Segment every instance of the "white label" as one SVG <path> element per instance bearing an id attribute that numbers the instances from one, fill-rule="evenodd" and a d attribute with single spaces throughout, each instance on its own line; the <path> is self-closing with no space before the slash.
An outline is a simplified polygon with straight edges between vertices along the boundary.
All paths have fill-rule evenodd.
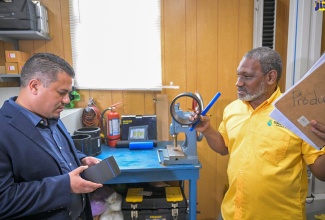
<path id="1" fill-rule="evenodd" d="M 306 117 L 302 116 L 297 120 L 303 127 L 304 127 L 308 125 L 310 123 L 307 119 Z"/>
<path id="2" fill-rule="evenodd" d="M 98 139 L 98 143 L 97 147 L 100 147 L 101 145 L 100 138 Z"/>
<path id="3" fill-rule="evenodd" d="M 110 136 L 119 135 L 120 133 L 120 125 L 119 125 L 120 123 L 118 117 L 117 119 L 113 119 L 109 120 L 109 134 Z"/>

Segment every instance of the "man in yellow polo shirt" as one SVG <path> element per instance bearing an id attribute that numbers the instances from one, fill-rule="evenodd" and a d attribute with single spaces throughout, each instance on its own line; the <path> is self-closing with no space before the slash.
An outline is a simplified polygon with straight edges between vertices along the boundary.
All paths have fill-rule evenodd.
<path id="1" fill-rule="evenodd" d="M 227 172 L 229 181 L 229 188 L 224 197 L 221 208 L 223 219 L 228 220 L 285 220 L 301 220 L 306 219 L 305 206 L 308 185 L 307 172 L 307 164 L 315 176 L 321 180 L 325 181 L 325 149 L 317 150 L 276 121 L 270 118 L 269 114 L 274 108 L 272 104 L 281 94 L 278 83 L 282 73 L 282 61 L 280 55 L 275 51 L 266 47 L 261 47 L 252 50 L 245 54 L 237 69 L 237 80 L 236 84 L 238 99 L 229 104 L 224 110 L 223 119 L 217 132 L 211 127 L 208 116 L 201 116 L 201 122 L 196 126 L 196 130 L 203 133 L 211 149 L 222 155 L 230 154 Z"/>

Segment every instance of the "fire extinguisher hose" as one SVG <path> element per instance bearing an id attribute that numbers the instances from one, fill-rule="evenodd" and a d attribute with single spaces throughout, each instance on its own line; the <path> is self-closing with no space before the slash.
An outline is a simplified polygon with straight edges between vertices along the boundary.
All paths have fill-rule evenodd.
<path id="1" fill-rule="evenodd" d="M 88 105 L 84 110 L 82 116 L 82 123 L 84 127 L 100 127 L 102 128 L 100 121 L 101 119 L 101 115 L 99 110 L 95 104 L 92 98 L 90 98 L 88 104 Z"/>
<path id="2" fill-rule="evenodd" d="M 104 122 L 103 122 L 105 118 L 104 116 L 105 116 L 106 111 L 111 110 L 111 108 L 106 108 L 101 114 L 101 121 L 100 119 L 101 123 L 101 127 L 102 127 L 104 131 Z M 107 136 L 107 132 L 103 132 L 104 136 L 105 143 L 106 141 L 107 143 L 108 137 Z"/>

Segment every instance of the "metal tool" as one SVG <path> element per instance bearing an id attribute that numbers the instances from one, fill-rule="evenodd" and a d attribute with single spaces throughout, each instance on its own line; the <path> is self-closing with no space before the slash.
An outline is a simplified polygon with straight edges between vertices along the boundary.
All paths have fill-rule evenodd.
<path id="1" fill-rule="evenodd" d="M 175 98 L 172 102 L 170 107 L 170 111 L 172 118 L 172 122 L 170 126 L 170 134 L 173 140 L 171 145 L 167 145 L 165 149 L 160 149 L 157 151 L 159 160 L 159 162 L 165 165 L 178 164 L 199 164 L 197 153 L 197 141 L 202 140 L 203 135 L 196 132 L 194 132 L 189 129 L 193 123 L 196 123 L 199 119 L 193 120 L 195 121 L 190 120 L 190 116 L 194 113 L 194 111 L 200 114 L 203 108 L 203 103 L 202 99 L 199 94 L 189 93 L 182 93 Z M 193 110 L 193 105 L 189 108 L 182 108 L 185 109 L 192 109 L 192 111 L 183 111 L 180 107 L 180 102 L 178 102 L 181 98 L 185 98 L 188 97 L 191 99 L 191 103 L 197 103 Z M 183 143 L 179 142 L 177 138 L 179 133 L 185 133 L 185 139 Z M 190 104 L 189 102 L 181 102 L 185 104 Z"/>

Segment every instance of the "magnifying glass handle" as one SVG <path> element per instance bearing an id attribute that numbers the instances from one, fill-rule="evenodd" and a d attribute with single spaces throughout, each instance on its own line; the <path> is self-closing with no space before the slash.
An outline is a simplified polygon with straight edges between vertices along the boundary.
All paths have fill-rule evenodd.
<path id="1" fill-rule="evenodd" d="M 201 113 L 202 117 L 203 115 L 204 117 L 209 110 L 214 104 L 220 96 L 221 94 L 219 91 L 212 99 L 206 107 Z M 189 128 L 191 132 L 192 131 L 193 131 L 195 127 L 198 123 L 200 121 L 199 119 L 196 123 L 192 124 L 193 125 Z"/>

